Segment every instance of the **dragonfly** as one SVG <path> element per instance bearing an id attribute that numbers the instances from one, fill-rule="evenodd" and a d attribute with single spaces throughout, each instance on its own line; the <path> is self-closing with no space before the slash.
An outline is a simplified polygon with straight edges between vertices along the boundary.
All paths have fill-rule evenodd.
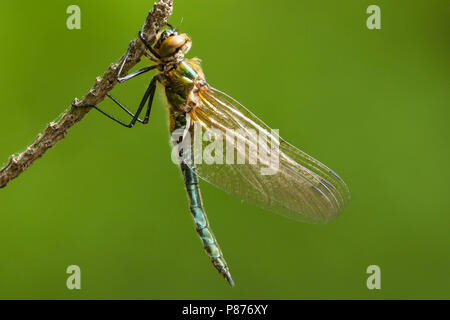
<path id="1" fill-rule="evenodd" d="M 131 112 L 110 94 L 106 94 L 116 105 L 132 118 L 129 122 L 122 121 L 104 111 L 95 105 L 88 105 L 124 127 L 131 128 L 137 123 L 148 124 L 157 84 L 161 84 L 165 92 L 169 114 L 169 129 L 172 136 L 172 142 L 187 192 L 190 210 L 195 224 L 195 229 L 212 264 L 231 286 L 235 286 L 229 268 L 217 241 L 212 231 L 204 209 L 199 186 L 199 177 L 230 194 L 265 209 L 282 215 L 297 221 L 315 223 L 328 223 L 339 215 L 350 199 L 350 192 L 344 181 L 333 171 L 317 160 L 290 144 L 241 104 L 226 94 L 214 88 L 207 83 L 198 58 L 185 58 L 192 45 L 191 37 L 168 24 L 159 32 L 153 47 L 145 40 L 141 30 L 137 36 L 147 49 L 144 56 L 154 64 L 122 76 L 124 66 L 130 52 L 129 48 L 117 75 L 117 80 L 121 83 L 152 70 L 157 70 L 157 74 L 151 79 L 135 113 Z M 194 127 L 221 133 L 227 138 L 234 139 L 235 132 L 241 132 L 245 143 L 231 145 L 231 153 L 236 157 L 250 155 L 250 150 L 257 150 L 262 145 L 273 147 L 277 156 L 276 169 L 270 174 L 262 174 L 262 169 L 270 167 L 273 163 L 262 156 L 262 152 L 256 153 L 256 161 L 240 163 L 211 163 L 196 161 L 196 156 L 190 147 L 197 144 L 205 149 L 207 142 L 195 134 Z M 140 117 L 147 103 L 146 111 L 142 120 Z M 223 156 L 229 151 L 219 149 Z M 265 133 L 255 137 L 256 131 Z"/>

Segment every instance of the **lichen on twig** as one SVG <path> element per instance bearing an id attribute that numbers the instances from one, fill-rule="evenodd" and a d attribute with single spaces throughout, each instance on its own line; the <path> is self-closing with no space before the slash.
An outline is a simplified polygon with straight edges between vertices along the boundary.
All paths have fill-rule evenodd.
<path id="1" fill-rule="evenodd" d="M 33 143 L 29 146 L 21 153 L 17 155 L 12 155 L 6 165 L 0 169 L 0 188 L 5 187 L 9 182 L 17 177 L 33 164 L 35 160 L 43 156 L 45 152 L 59 141 L 66 137 L 68 130 L 85 116 L 92 108 L 88 107 L 79 107 L 73 106 L 61 116 L 57 122 L 51 122 L 43 133 L 39 134 Z M 117 83 L 117 74 L 119 67 L 125 58 L 125 53 L 117 63 L 110 65 L 102 77 L 97 78 L 94 85 L 81 101 L 74 99 L 75 105 L 96 105 L 102 101 L 110 90 L 112 90 Z M 166 25 L 168 19 L 172 13 L 173 0 L 160 0 L 155 3 L 153 8 L 149 13 L 142 28 L 143 35 L 149 44 L 153 44 L 160 29 Z M 129 43 L 130 54 L 123 68 L 123 75 L 127 72 L 139 62 L 146 49 L 144 44 L 138 38 Z"/>

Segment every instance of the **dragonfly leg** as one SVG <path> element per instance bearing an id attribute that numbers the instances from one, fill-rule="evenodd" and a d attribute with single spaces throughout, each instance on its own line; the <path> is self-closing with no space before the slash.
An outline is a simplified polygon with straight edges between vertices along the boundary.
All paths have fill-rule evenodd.
<path id="1" fill-rule="evenodd" d="M 134 114 L 126 108 L 110 94 L 108 93 L 107 92 L 107 97 L 111 99 L 114 103 L 127 113 L 129 115 L 132 117 L 134 117 Z M 143 120 L 142 120 L 138 118 L 137 121 L 138 122 L 143 123 Z"/>
<path id="2" fill-rule="evenodd" d="M 123 68 L 127 60 L 130 53 L 130 49 L 131 43 L 130 43 L 129 47 L 125 56 L 122 63 L 117 76 L 117 80 L 121 83 L 133 78 L 137 76 L 147 72 L 151 70 L 155 69 L 159 66 L 155 65 L 143 68 L 137 71 L 127 75 L 123 77 L 121 76 Z M 148 55 L 147 53 L 146 56 Z"/>
<path id="3" fill-rule="evenodd" d="M 118 82 L 122 83 L 128 80 L 140 75 L 149 71 L 157 68 L 159 66 L 155 65 L 151 65 L 153 66 L 146 67 L 136 71 L 123 77 L 120 76 L 120 71 L 117 77 Z"/>
<path id="4" fill-rule="evenodd" d="M 150 115 L 154 99 L 155 92 L 156 90 L 156 86 L 157 76 L 155 76 L 152 81 L 153 82 L 154 80 L 154 84 L 152 87 L 148 101 L 148 104 L 145 116 L 143 121 L 142 122 L 143 124 L 147 124 L 149 120 Z"/>
<path id="5" fill-rule="evenodd" d="M 149 58 L 154 61 L 157 59 L 161 59 L 161 56 L 156 52 L 155 51 L 148 43 L 144 38 L 142 34 L 142 31 L 139 31 L 138 34 L 139 39 L 143 42 L 147 49 L 151 52 L 154 57 L 150 58 L 149 56 Z M 156 58 L 156 59 L 154 58 L 155 56 Z"/>
<path id="6" fill-rule="evenodd" d="M 150 113 L 152 104 L 150 100 L 149 102 L 145 118 L 144 120 L 140 120 L 139 117 L 146 103 L 149 98 L 153 100 L 156 88 L 156 83 L 158 79 L 158 76 L 155 76 L 151 81 L 143 97 L 135 114 L 132 113 L 122 105 L 109 94 L 106 95 L 111 99 L 123 110 L 133 117 L 131 121 L 127 124 L 119 120 L 105 112 L 99 108 L 95 105 L 76 105 L 72 103 L 73 106 L 78 107 L 92 107 L 96 109 L 101 113 L 109 118 L 114 121 L 125 127 L 130 128 L 134 127 L 135 123 L 139 121 L 144 124 L 148 123 Z"/>
<path id="7" fill-rule="evenodd" d="M 144 52 L 144 56 L 148 58 L 150 60 L 157 63 L 160 61 L 158 59 L 154 57 L 150 54 L 146 52 Z"/>

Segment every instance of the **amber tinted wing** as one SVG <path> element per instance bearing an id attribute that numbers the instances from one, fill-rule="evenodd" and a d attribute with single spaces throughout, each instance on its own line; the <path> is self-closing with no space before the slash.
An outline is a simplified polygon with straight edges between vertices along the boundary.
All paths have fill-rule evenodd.
<path id="1" fill-rule="evenodd" d="M 343 180 L 325 165 L 286 142 L 253 114 L 231 97 L 213 88 L 198 91 L 199 105 L 189 115 L 189 123 L 192 139 L 193 152 L 196 163 L 187 163 L 196 169 L 197 174 L 203 179 L 232 195 L 268 210 L 301 222 L 325 223 L 334 219 L 342 210 L 351 197 L 349 191 Z M 205 135 L 199 136 L 192 132 L 196 125 L 213 133 L 210 140 L 205 139 Z M 223 148 L 217 148 L 220 144 L 220 134 Z M 212 148 L 214 141 L 219 142 Z M 211 155 L 208 162 L 207 155 Z M 243 164 L 242 159 L 247 160 Z"/>

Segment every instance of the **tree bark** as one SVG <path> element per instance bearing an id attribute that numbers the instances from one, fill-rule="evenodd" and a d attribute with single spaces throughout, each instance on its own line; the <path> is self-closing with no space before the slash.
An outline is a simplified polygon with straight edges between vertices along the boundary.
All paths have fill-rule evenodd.
<path id="1" fill-rule="evenodd" d="M 39 134 L 33 143 L 29 146 L 21 153 L 17 155 L 12 155 L 7 163 L 0 171 L 0 188 L 4 187 L 12 180 L 16 178 L 29 167 L 32 165 L 35 160 L 43 156 L 45 152 L 66 136 L 69 129 L 86 115 L 93 108 L 87 107 L 79 107 L 73 106 L 63 114 L 57 122 L 51 122 L 43 133 Z M 104 100 L 107 93 L 114 88 L 117 83 L 117 75 L 120 66 L 125 58 L 125 53 L 117 63 L 110 65 L 102 77 L 97 77 L 94 85 L 81 101 L 74 99 L 74 105 L 96 105 Z M 153 8 L 149 13 L 143 25 L 142 30 L 144 37 L 150 45 L 154 43 L 159 30 L 166 25 L 168 18 L 171 16 L 173 7 L 173 0 L 160 0 L 155 3 Z M 125 74 L 138 63 L 146 50 L 145 46 L 140 39 L 135 39 L 129 44 L 130 53 L 122 71 Z"/>

